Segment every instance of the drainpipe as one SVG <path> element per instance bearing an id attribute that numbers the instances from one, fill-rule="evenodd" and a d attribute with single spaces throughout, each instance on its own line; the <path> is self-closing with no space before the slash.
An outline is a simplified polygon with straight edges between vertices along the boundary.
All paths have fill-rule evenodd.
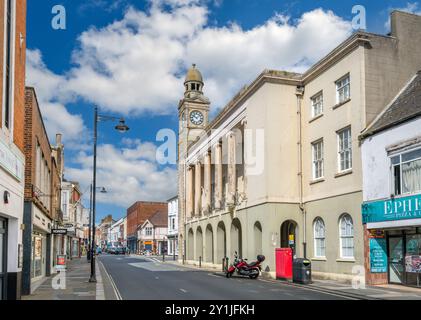
<path id="1" fill-rule="evenodd" d="M 297 140 L 298 148 L 298 163 L 299 171 L 298 175 L 299 181 L 299 208 L 302 214 L 303 220 L 303 252 L 304 258 L 307 258 L 307 250 L 306 231 L 307 233 L 306 226 L 306 212 L 303 201 L 303 181 L 302 146 L 302 100 L 304 93 L 304 87 L 300 85 L 296 87 L 297 105 L 297 111 L 298 133 L 298 142 Z"/>

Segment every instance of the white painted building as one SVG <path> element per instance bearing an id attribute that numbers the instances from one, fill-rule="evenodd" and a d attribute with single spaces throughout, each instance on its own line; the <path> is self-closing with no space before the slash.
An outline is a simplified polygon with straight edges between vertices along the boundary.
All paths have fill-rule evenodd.
<path id="1" fill-rule="evenodd" d="M 168 255 L 174 255 L 178 256 L 178 198 L 177 196 L 168 200 L 168 232 L 167 236 L 168 240 Z"/>
<path id="2" fill-rule="evenodd" d="M 156 255 L 160 255 L 167 251 L 168 214 L 167 211 L 158 211 L 148 219 L 142 224 L 138 230 L 138 237 L 140 252 L 149 252 Z"/>
<path id="3" fill-rule="evenodd" d="M 363 183 L 363 201 L 362 209 L 365 237 L 364 242 L 366 258 L 366 276 L 368 284 L 385 284 L 390 283 L 421 287 L 421 71 L 419 71 L 374 121 L 361 135 L 362 145 Z"/>
<path id="4" fill-rule="evenodd" d="M 112 247 L 123 247 L 124 245 L 124 218 L 122 218 L 113 224 L 112 224 L 109 230 L 109 236 L 107 240 L 109 244 L 110 242 Z"/>
<path id="5" fill-rule="evenodd" d="M 62 186 L 61 203 L 63 215 L 63 224 L 67 232 L 64 245 L 66 255 L 68 259 L 75 257 L 79 257 L 81 254 L 81 242 L 84 237 L 83 226 L 83 206 L 81 203 L 81 194 L 78 183 L 69 181 L 63 181 Z"/>

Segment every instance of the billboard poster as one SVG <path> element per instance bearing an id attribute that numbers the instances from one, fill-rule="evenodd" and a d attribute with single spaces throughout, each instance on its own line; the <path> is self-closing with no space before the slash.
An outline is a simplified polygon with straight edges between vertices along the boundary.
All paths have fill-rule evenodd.
<path id="1" fill-rule="evenodd" d="M 386 239 L 378 238 L 371 238 L 370 241 L 370 269 L 371 273 L 386 273 L 387 271 L 387 262 L 386 243 Z"/>

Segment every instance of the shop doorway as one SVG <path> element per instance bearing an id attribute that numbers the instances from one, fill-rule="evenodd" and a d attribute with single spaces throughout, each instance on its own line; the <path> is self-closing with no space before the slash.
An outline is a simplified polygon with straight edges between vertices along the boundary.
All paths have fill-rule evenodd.
<path id="1" fill-rule="evenodd" d="M 395 284 L 402 284 L 404 281 L 404 236 L 399 236 L 395 237 L 389 237 L 389 247 L 388 251 L 389 261 L 389 282 Z"/>
<path id="2" fill-rule="evenodd" d="M 34 233 L 32 237 L 32 279 L 37 280 L 45 276 L 46 272 L 46 239 L 44 235 Z"/>
<path id="3" fill-rule="evenodd" d="M 416 232 L 408 230 L 402 231 L 401 235 L 388 235 L 388 271 L 389 283 L 395 284 L 399 284 L 421 288 L 421 231 L 419 227 Z"/>
<path id="4" fill-rule="evenodd" d="M 6 280 L 7 272 L 7 220 L 2 218 L 0 218 L 0 300 L 6 300 L 6 292 L 7 288 L 6 284 L 7 278 Z"/>

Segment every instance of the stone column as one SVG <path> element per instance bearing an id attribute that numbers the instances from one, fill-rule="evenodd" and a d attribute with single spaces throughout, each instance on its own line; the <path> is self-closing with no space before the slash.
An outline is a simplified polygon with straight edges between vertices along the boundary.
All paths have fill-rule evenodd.
<path id="1" fill-rule="evenodd" d="M 217 143 L 214 149 L 215 154 L 214 158 L 215 168 L 215 204 L 216 208 L 221 208 L 222 204 L 223 190 L 223 179 L 222 158 L 222 147 L 220 143 Z"/>
<path id="2" fill-rule="evenodd" d="M 198 161 L 195 165 L 195 196 L 194 203 L 195 207 L 194 208 L 195 216 L 200 216 L 201 202 L 201 193 L 202 195 L 201 188 L 201 163 Z"/>
<path id="3" fill-rule="evenodd" d="M 206 210 L 209 214 L 210 212 L 211 198 L 211 154 L 208 152 L 204 157 L 204 190 L 205 194 L 204 199 L 205 200 L 203 204 L 202 205 L 205 212 Z"/>
<path id="4" fill-rule="evenodd" d="M 194 188 L 193 183 L 193 167 L 189 166 L 187 170 L 187 180 L 186 185 L 187 183 L 186 194 L 186 215 L 188 220 L 192 217 L 193 213 L 194 204 L 193 203 L 194 199 L 193 198 L 193 192 Z"/>
<path id="5" fill-rule="evenodd" d="M 236 173 L 236 141 L 234 132 L 230 132 L 227 136 L 228 142 L 228 191 L 227 202 L 229 203 L 233 203 L 236 190 L 236 184 L 237 180 Z"/>

